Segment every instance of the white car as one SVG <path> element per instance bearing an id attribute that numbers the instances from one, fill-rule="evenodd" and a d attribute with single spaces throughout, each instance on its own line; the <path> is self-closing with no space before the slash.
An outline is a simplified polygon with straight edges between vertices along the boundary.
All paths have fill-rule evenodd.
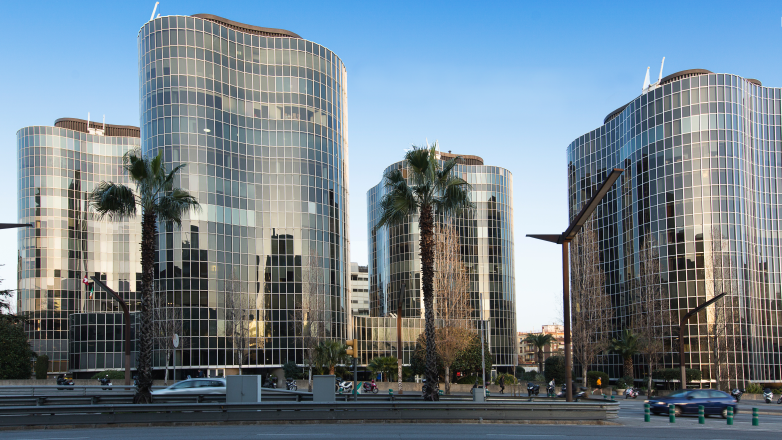
<path id="1" fill-rule="evenodd" d="M 222 378 L 194 378 L 181 381 L 164 389 L 152 391 L 152 395 L 193 395 L 226 394 L 226 380 Z"/>

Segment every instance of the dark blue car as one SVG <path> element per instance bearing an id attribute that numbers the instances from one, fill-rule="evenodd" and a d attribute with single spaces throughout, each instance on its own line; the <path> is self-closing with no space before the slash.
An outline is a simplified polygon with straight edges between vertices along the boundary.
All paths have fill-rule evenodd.
<path id="1" fill-rule="evenodd" d="M 669 405 L 675 405 L 675 414 L 678 416 L 684 414 L 698 414 L 699 406 L 703 406 L 705 414 L 720 415 L 725 419 L 727 416 L 727 408 L 732 407 L 735 415 L 738 410 L 737 401 L 731 396 L 723 391 L 703 389 L 701 390 L 680 390 L 668 396 L 654 398 L 647 401 L 650 405 L 651 412 L 655 414 L 668 414 L 669 410 Z"/>

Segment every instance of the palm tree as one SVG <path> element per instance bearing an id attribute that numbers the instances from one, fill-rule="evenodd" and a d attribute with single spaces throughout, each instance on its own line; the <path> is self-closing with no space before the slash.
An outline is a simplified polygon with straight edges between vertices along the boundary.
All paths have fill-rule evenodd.
<path id="1" fill-rule="evenodd" d="M 132 150 L 125 154 L 123 160 L 123 167 L 135 185 L 135 192 L 128 186 L 111 182 L 101 182 L 90 195 L 91 206 L 96 211 L 98 220 L 107 217 L 111 220 L 123 220 L 137 216 L 137 206 L 141 211 L 142 220 L 141 255 L 142 276 L 141 283 L 141 322 L 139 340 L 138 373 L 138 384 L 137 393 L 134 399 L 135 403 L 151 403 L 153 326 L 152 321 L 153 272 L 157 238 L 157 222 L 181 225 L 182 216 L 191 209 L 198 210 L 200 206 L 196 199 L 185 190 L 174 187 L 174 178 L 185 165 L 178 165 L 168 172 L 163 162 L 162 151 L 154 158 L 142 155 L 139 150 Z"/>
<path id="2" fill-rule="evenodd" d="M 407 175 L 400 169 L 391 170 L 384 177 L 384 185 L 387 192 L 381 199 L 381 216 L 375 228 L 398 225 L 409 221 L 413 215 L 418 214 L 420 234 L 419 244 L 421 256 L 425 317 L 426 352 L 424 399 L 430 401 L 438 400 L 438 383 L 437 358 L 433 303 L 434 251 L 435 247 L 434 232 L 434 214 L 450 215 L 466 209 L 472 210 L 474 205 L 469 200 L 470 185 L 464 180 L 454 175 L 453 171 L 460 156 L 441 163 L 438 157 L 436 141 L 431 147 L 413 147 L 405 156 L 404 165 Z"/>
<path id="3" fill-rule="evenodd" d="M 333 340 L 324 340 L 315 348 L 315 362 L 319 365 L 328 368 L 329 374 L 334 375 L 336 365 L 349 362 L 349 358 L 346 345 L 339 341 Z"/>
<path id="4" fill-rule="evenodd" d="M 383 377 L 386 381 L 391 381 L 396 380 L 396 375 L 398 372 L 398 361 L 396 357 L 392 356 L 384 357 L 376 357 L 372 359 L 368 365 L 369 370 L 375 374 L 382 373 Z"/>
<path id="5" fill-rule="evenodd" d="M 630 329 L 625 329 L 622 334 L 620 339 L 613 338 L 611 342 L 611 350 L 615 353 L 621 355 L 623 358 L 623 362 L 624 376 L 634 377 L 633 370 L 633 355 L 640 353 L 640 335 L 633 333 Z"/>
<path id="6" fill-rule="evenodd" d="M 543 374 L 543 349 L 548 345 L 555 341 L 555 338 L 550 334 L 541 333 L 539 334 L 528 334 L 525 338 L 523 342 L 530 344 L 536 348 L 536 355 L 538 362 L 538 370 L 539 374 Z"/>

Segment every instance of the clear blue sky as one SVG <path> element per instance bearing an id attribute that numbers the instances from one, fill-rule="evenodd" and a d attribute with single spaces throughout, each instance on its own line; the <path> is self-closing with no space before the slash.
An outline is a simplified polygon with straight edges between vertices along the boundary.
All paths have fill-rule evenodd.
<path id="1" fill-rule="evenodd" d="M 366 190 L 379 182 L 384 167 L 399 159 L 410 144 L 438 140 L 444 150 L 482 156 L 486 163 L 506 167 L 514 173 L 515 232 L 518 327 L 526 331 L 555 320 L 561 292 L 560 256 L 558 247 L 523 237 L 528 233 L 559 233 L 567 225 L 565 148 L 573 139 L 599 126 L 606 114 L 639 95 L 647 65 L 655 81 L 663 55 L 666 59 L 664 75 L 683 69 L 700 68 L 760 79 L 767 86 L 782 87 L 782 73 L 779 49 L 782 32 L 782 2 L 663 1 L 647 2 L 551 2 L 301 1 L 162 1 L 158 11 L 163 15 L 210 13 L 247 24 L 288 29 L 332 49 L 344 60 L 348 73 L 349 139 L 352 260 L 366 264 Z M 26 2 L 5 3 L 1 20 L 4 38 L 0 119 L 0 159 L 7 171 L 1 174 L 0 222 L 16 222 L 16 130 L 27 125 L 52 125 L 57 117 L 105 117 L 108 123 L 138 125 L 137 30 L 149 19 L 154 1 Z M 16 231 L 0 231 L 0 274 L 5 287 L 16 287 Z"/>

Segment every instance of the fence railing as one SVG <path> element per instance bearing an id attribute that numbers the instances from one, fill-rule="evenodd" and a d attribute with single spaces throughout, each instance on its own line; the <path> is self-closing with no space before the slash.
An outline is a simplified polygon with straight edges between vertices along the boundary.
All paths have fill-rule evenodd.
<path id="1" fill-rule="evenodd" d="M 598 421 L 616 418 L 619 406 L 617 402 L 495 402 L 478 403 L 455 401 L 427 402 L 382 402 L 360 401 L 331 403 L 311 402 L 212 403 L 179 403 L 142 405 L 122 404 L 98 405 L 76 405 L 0 407 L 0 426 L 82 425 L 87 424 L 256 422 L 351 420 L 376 421 L 384 420 L 405 421 L 467 421 L 502 420 L 507 422 L 531 420 L 576 421 Z"/>

